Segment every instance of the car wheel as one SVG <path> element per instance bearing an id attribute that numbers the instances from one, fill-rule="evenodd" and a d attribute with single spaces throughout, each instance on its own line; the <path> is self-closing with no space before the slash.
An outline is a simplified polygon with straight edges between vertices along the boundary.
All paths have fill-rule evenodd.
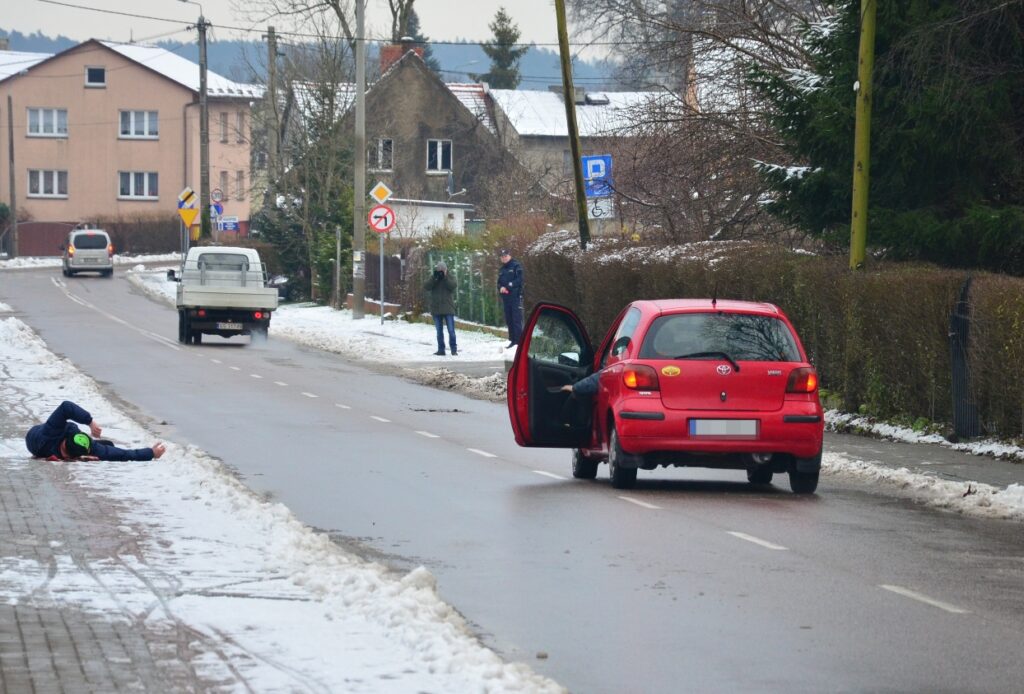
<path id="1" fill-rule="evenodd" d="M 609 476 L 612 486 L 617 489 L 629 489 L 636 485 L 637 474 L 637 467 L 623 467 L 624 458 L 628 455 L 622 450 L 615 427 L 612 424 L 610 433 L 608 462 L 609 468 Z"/>
<path id="2" fill-rule="evenodd" d="M 598 461 L 585 457 L 580 449 L 573 449 L 572 458 L 572 473 L 574 478 L 581 479 L 593 479 L 597 476 Z"/>
<path id="3" fill-rule="evenodd" d="M 815 492 L 818 485 L 819 477 L 819 471 L 809 472 L 800 472 L 796 470 L 792 470 L 788 473 L 792 492 L 796 494 L 811 494 Z"/>
<path id="4" fill-rule="evenodd" d="M 113 270 L 112 269 L 110 270 L 104 271 L 103 275 L 108 278 L 112 278 L 113 274 Z"/>
<path id="5" fill-rule="evenodd" d="M 767 466 L 759 466 L 747 470 L 747 479 L 751 484 L 760 485 L 767 485 L 771 483 L 773 478 L 773 470 Z"/>
<path id="6" fill-rule="evenodd" d="M 179 324 L 178 341 L 183 344 L 188 344 L 190 335 L 187 315 L 185 312 L 179 310 Z"/>
<path id="7" fill-rule="evenodd" d="M 69 271 L 67 267 L 62 267 L 62 273 L 65 277 L 69 277 L 70 275 Z"/>
<path id="8" fill-rule="evenodd" d="M 202 332 L 194 330 L 190 330 L 190 334 L 191 342 L 198 345 L 202 343 Z"/>

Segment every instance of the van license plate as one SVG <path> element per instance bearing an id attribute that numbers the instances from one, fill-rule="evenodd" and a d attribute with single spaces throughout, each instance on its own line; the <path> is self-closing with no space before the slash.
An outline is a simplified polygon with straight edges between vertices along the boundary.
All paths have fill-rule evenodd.
<path id="1" fill-rule="evenodd" d="M 759 420 L 715 419 L 690 419 L 689 424 L 689 432 L 691 436 L 705 438 L 757 438 L 759 431 Z"/>
<path id="2" fill-rule="evenodd" d="M 217 322 L 217 328 L 223 330 L 242 330 L 242 324 L 235 322 Z"/>

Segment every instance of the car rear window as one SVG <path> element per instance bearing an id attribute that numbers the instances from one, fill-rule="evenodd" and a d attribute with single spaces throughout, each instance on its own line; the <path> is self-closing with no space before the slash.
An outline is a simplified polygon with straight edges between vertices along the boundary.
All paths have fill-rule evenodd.
<path id="1" fill-rule="evenodd" d="M 792 362 L 801 361 L 796 340 L 785 322 L 775 317 L 749 314 L 712 312 L 663 315 L 654 320 L 644 339 L 639 356 L 645 359 L 673 359 L 706 353 L 725 353 L 737 361 L 769 361 Z M 690 358 L 706 358 L 699 355 Z"/>
<path id="2" fill-rule="evenodd" d="M 236 272 L 248 269 L 249 265 L 248 259 L 245 255 L 228 253 L 203 253 L 198 260 L 198 264 L 200 268 L 204 267 L 209 270 L 234 271 Z"/>
<path id="3" fill-rule="evenodd" d="M 73 238 L 72 244 L 79 249 L 104 249 L 109 245 L 109 240 L 106 235 L 97 233 L 87 233 L 83 234 L 76 234 Z"/>

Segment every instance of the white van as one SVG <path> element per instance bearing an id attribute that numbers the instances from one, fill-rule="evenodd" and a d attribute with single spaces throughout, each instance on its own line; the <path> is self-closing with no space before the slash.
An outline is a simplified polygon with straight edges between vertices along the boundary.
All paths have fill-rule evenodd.
<path id="1" fill-rule="evenodd" d="M 102 276 L 111 277 L 113 273 L 113 257 L 114 249 L 109 235 L 101 229 L 77 229 L 70 232 L 65 242 L 61 247 L 63 254 L 63 274 L 69 277 L 82 271 L 97 272 Z"/>

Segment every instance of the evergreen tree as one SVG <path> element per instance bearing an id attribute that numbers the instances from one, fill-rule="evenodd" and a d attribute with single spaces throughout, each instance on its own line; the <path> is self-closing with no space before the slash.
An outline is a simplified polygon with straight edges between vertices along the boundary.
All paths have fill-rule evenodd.
<path id="1" fill-rule="evenodd" d="M 521 81 L 518 65 L 521 58 L 529 49 L 528 47 L 516 47 L 521 32 L 501 6 L 489 26 L 493 34 L 493 40 L 481 46 L 491 61 L 491 67 L 488 73 L 470 75 L 475 80 L 487 82 L 491 88 L 504 89 L 515 89 Z"/>
<path id="2" fill-rule="evenodd" d="M 879 0 L 872 116 L 868 243 L 889 249 L 895 257 L 923 259 L 952 266 L 972 266 L 1024 275 L 1024 117 L 1024 2 L 983 7 L 973 0 Z M 855 95 L 857 76 L 860 0 L 835 2 L 835 14 L 824 22 L 806 27 L 805 39 L 810 61 L 809 70 L 774 73 L 753 69 L 751 82 L 770 104 L 773 123 L 787 151 L 803 168 L 765 167 L 767 177 L 777 196 L 770 209 L 810 233 L 848 243 L 850 221 Z"/>
<path id="3" fill-rule="evenodd" d="M 414 9 L 409 9 L 407 32 L 416 42 L 416 46 L 423 48 L 423 59 L 427 66 L 436 74 L 441 77 L 441 67 L 439 61 L 434 55 L 430 43 L 430 39 L 422 34 L 420 28 L 420 22 L 418 15 Z"/>

